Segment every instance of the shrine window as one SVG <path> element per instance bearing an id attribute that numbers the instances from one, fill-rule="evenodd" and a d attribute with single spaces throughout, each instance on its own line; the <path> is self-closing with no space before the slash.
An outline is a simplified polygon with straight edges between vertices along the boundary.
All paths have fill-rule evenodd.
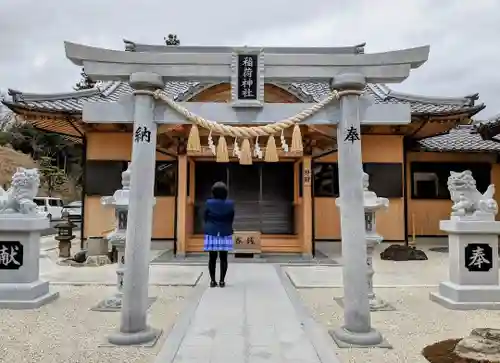
<path id="1" fill-rule="evenodd" d="M 369 176 L 369 190 L 375 192 L 379 197 L 392 198 L 401 198 L 404 196 L 403 189 L 403 163 L 363 163 L 363 169 Z"/>
<path id="2" fill-rule="evenodd" d="M 412 199 L 450 199 L 447 183 L 451 171 L 458 172 L 462 172 L 466 170 L 470 170 L 476 182 L 476 186 L 479 191 L 483 193 L 487 188 L 491 181 L 491 164 L 487 163 L 474 163 L 452 162 L 445 163 L 437 162 L 413 162 L 410 164 L 411 178 L 411 195 Z"/>
<path id="3" fill-rule="evenodd" d="M 127 167 L 128 163 L 127 161 L 113 160 L 86 160 L 85 177 L 85 181 L 84 190 L 86 195 L 93 196 L 91 195 L 100 196 L 109 196 L 113 195 L 115 191 L 122 188 L 122 178 L 121 174 Z"/>
<path id="4" fill-rule="evenodd" d="M 338 172 L 338 167 L 337 163 L 314 163 L 313 168 L 313 187 L 315 197 L 338 197 L 339 193 Z"/>
<path id="5" fill-rule="evenodd" d="M 154 196 L 175 196 L 177 187 L 177 163 L 170 161 L 156 161 L 155 177 Z"/>
<path id="6" fill-rule="evenodd" d="M 392 198 L 403 198 L 403 165 L 400 163 L 363 163 L 363 170 L 370 176 L 370 185 L 369 189 L 381 197 Z M 314 197 L 332 197 L 337 198 L 339 194 L 338 167 L 338 163 L 315 163 L 313 167 L 314 181 Z"/>

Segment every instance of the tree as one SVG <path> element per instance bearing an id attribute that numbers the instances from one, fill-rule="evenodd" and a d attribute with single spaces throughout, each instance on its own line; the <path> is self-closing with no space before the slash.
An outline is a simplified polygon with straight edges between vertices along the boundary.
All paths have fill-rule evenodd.
<path id="1" fill-rule="evenodd" d="M 177 36 L 178 35 L 173 34 L 169 34 L 168 37 L 164 37 L 164 38 L 166 45 L 171 45 L 175 46 L 180 45 L 180 41 Z"/>
<path id="2" fill-rule="evenodd" d="M 82 79 L 73 87 L 76 91 L 80 90 L 91 89 L 95 87 L 96 82 L 90 79 L 90 77 L 86 74 L 84 69 L 83 68 L 81 73 Z"/>
<path id="3" fill-rule="evenodd" d="M 62 188 L 68 179 L 64 171 L 58 167 L 54 165 L 54 159 L 48 156 L 44 156 L 40 158 L 40 172 L 41 176 L 40 180 L 41 186 L 46 186 L 48 193 L 49 198 L 54 191 L 57 192 L 63 192 Z"/>

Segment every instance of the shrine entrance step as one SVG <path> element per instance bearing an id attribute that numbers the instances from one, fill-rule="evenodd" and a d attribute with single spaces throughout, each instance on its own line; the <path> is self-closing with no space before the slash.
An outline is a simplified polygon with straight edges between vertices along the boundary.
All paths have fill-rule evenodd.
<path id="1" fill-rule="evenodd" d="M 291 265 L 322 265 L 337 266 L 340 264 L 335 260 L 330 258 L 326 255 L 319 251 L 316 251 L 316 256 L 312 258 L 310 257 L 305 257 L 299 253 L 264 253 L 258 254 L 259 258 L 250 258 L 246 257 L 242 258 L 235 254 L 230 254 L 228 259 L 230 263 L 265 263 Z M 176 257 L 171 249 L 159 254 L 153 261 L 152 259 L 151 264 L 183 264 L 204 265 L 208 263 L 208 253 L 189 253 L 184 257 Z"/>

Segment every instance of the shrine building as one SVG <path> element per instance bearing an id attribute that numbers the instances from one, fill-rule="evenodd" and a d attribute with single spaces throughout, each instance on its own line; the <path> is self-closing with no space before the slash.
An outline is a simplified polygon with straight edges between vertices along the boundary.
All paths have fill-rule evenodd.
<path id="1" fill-rule="evenodd" d="M 203 203 L 210 196 L 212 183 L 221 180 L 228 185 L 230 198 L 236 202 L 235 231 L 260 231 L 263 252 L 312 252 L 317 241 L 338 241 L 340 237 L 339 211 L 334 203 L 339 191 L 336 145 L 336 125 L 300 125 L 304 148 L 301 154 L 286 152 L 287 146 L 292 144 L 292 129 L 275 136 L 280 161 L 267 163 L 255 153 L 251 165 L 241 165 L 232 152 L 232 140 L 228 140 L 230 162 L 217 162 L 209 146 L 208 132 L 199 129 L 202 152 L 190 153 L 186 148 L 191 125 L 187 122 L 179 125 L 162 124 L 158 129 L 154 194 L 156 198 L 153 221 L 153 241 L 173 240 L 178 252 L 201 252 L 203 245 Z M 485 107 L 475 94 L 462 97 L 430 97 L 397 92 L 382 84 L 368 84 L 364 91 L 379 104 L 409 104 L 411 108 L 411 123 L 404 125 L 361 125 L 362 154 L 364 169 L 370 176 L 370 188 L 380 196 L 390 198 L 390 208 L 377 216 L 377 229 L 386 241 L 405 241 L 410 236 L 442 236 L 438 222 L 449 217 L 451 205 L 446 181 L 451 171 L 471 170 L 477 182 L 478 189 L 483 193 L 491 182 L 500 186 L 500 167 L 497 163 L 500 144 L 495 140 L 483 140 L 472 123 L 472 117 Z M 127 82 L 99 82 L 94 89 L 54 94 L 37 94 L 8 90 L 12 100 L 3 101 L 12 111 L 38 129 L 62 135 L 83 144 L 84 157 L 82 238 L 97 237 L 112 229 L 115 221 L 113 211 L 102 207 L 100 197 L 111 195 L 121 187 L 121 175 L 130 160 L 132 144 L 132 124 L 116 123 L 82 123 L 82 106 L 88 102 L 115 102 L 133 91 Z M 264 83 L 264 103 L 306 103 L 319 102 L 330 94 L 329 84 L 316 82 L 299 83 Z M 231 83 L 202 83 L 194 79 L 190 82 L 167 82 L 163 91 L 176 102 L 228 102 L 231 98 Z M 160 52 L 168 47 L 144 45 L 126 41 L 126 50 L 130 52 Z M 342 48 L 343 52 L 354 54 L 364 53 L 364 45 Z"/>

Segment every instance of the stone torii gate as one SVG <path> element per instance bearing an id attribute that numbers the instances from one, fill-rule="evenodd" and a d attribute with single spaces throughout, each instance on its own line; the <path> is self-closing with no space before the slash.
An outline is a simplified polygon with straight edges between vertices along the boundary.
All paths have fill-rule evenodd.
<path id="1" fill-rule="evenodd" d="M 133 140 L 130 200 L 125 258 L 127 262 L 120 330 L 108 338 L 112 344 L 140 344 L 156 339 L 158 332 L 147 325 L 149 254 L 152 229 L 153 193 L 157 126 L 161 124 L 186 124 L 186 118 L 163 102 L 155 100 L 153 91 L 163 88 L 166 81 L 196 81 L 231 82 L 233 102 L 228 104 L 218 103 L 178 103 L 193 114 L 216 121 L 235 124 L 256 125 L 289 118 L 314 104 L 264 104 L 264 82 L 322 81 L 330 83 L 332 89 L 343 91 L 339 103 L 332 102 L 306 120 L 305 124 L 337 124 L 337 131 L 340 197 L 344 200 L 340 209 L 343 265 L 344 297 L 344 325 L 333 332 L 334 338 L 343 343 L 361 345 L 378 345 L 383 339 L 380 333 L 371 327 L 368 294 L 363 200 L 361 139 L 360 124 L 408 124 L 411 118 L 409 105 L 373 104 L 373 100 L 360 94 L 367 83 L 399 83 L 408 77 L 411 69 L 421 66 L 428 58 L 429 46 L 372 54 L 347 54 L 346 48 L 249 48 L 179 46 L 151 47 L 140 52 L 115 51 L 65 42 L 66 55 L 75 64 L 84 67 L 87 74 L 94 80 L 118 80 L 128 82 L 135 91 L 133 95 L 124 97 L 116 103 L 88 103 L 83 108 L 83 121 L 90 123 L 134 123 L 134 132 L 148 130 L 148 142 Z M 246 97 L 239 88 L 239 60 L 241 55 L 252 56 L 257 64 L 257 76 L 253 79 L 255 97 Z"/>

